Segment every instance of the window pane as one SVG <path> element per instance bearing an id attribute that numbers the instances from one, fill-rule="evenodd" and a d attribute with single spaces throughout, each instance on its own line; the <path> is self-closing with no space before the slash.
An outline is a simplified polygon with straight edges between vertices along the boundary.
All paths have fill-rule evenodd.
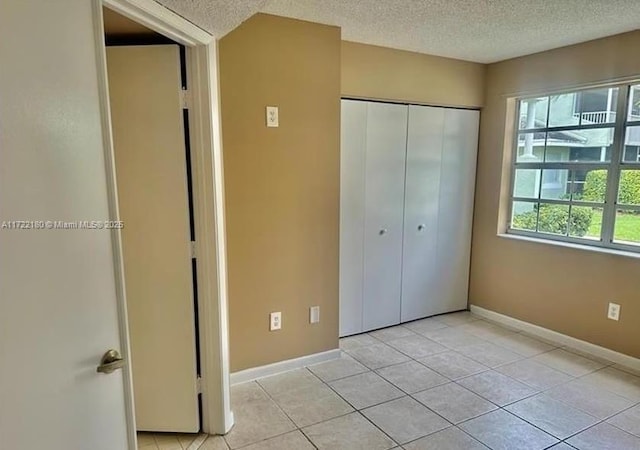
<path id="1" fill-rule="evenodd" d="M 636 245 L 640 245 L 640 212 L 634 211 L 619 209 L 616 214 L 616 218 L 614 234 L 614 241 L 618 243 L 622 243 Z"/>
<path id="2" fill-rule="evenodd" d="M 569 236 L 597 240 L 601 239 L 602 217 L 603 212 L 601 208 L 595 208 L 583 206 L 578 206 L 572 205 L 571 210 L 569 224 Z"/>
<path id="3" fill-rule="evenodd" d="M 528 99 L 520 101 L 520 112 L 519 129 L 543 128 L 547 126 L 548 97 L 542 97 L 538 98 Z"/>
<path id="4" fill-rule="evenodd" d="M 640 121 L 640 85 L 631 86 L 631 93 L 630 95 L 628 119 L 630 121 Z"/>
<path id="5" fill-rule="evenodd" d="M 618 91 L 618 88 L 600 88 L 591 90 L 555 95 L 550 97 L 549 126 L 552 127 L 559 126 L 584 125 L 607 123 L 615 123 Z"/>
<path id="6" fill-rule="evenodd" d="M 540 170 L 536 169 L 517 169 L 516 171 L 514 183 L 514 197 L 530 198 L 537 199 L 540 183 Z"/>
<path id="7" fill-rule="evenodd" d="M 569 205 L 544 204 L 540 204 L 539 208 L 538 227 L 539 232 L 561 235 L 567 235 L 569 218 Z"/>
<path id="8" fill-rule="evenodd" d="M 583 125 L 607 123 L 611 123 L 615 122 L 616 116 L 617 101 L 618 95 L 618 88 L 599 88 L 585 91 L 582 91 L 577 94 L 577 104 L 576 113 L 580 118 L 580 124 Z"/>
<path id="9" fill-rule="evenodd" d="M 618 204 L 627 205 L 633 205 L 640 206 L 640 170 L 621 170 L 620 181 L 618 192 Z"/>
<path id="10" fill-rule="evenodd" d="M 572 179 L 571 192 L 573 201 L 580 201 L 600 203 L 604 203 L 606 198 L 606 192 L 608 175 L 608 171 L 603 169 L 599 170 L 578 170 L 572 171 Z"/>
<path id="11" fill-rule="evenodd" d="M 570 200 L 570 185 L 569 170 L 565 169 L 542 169 L 541 196 L 539 197 L 543 199 L 564 200 Z"/>
<path id="12" fill-rule="evenodd" d="M 623 156 L 623 161 L 627 163 L 640 163 L 640 126 L 634 126 L 632 127 L 627 127 L 625 135 L 625 146 Z M 639 95 L 639 102 L 640 100 L 640 93 Z"/>
<path id="13" fill-rule="evenodd" d="M 518 135 L 517 162 L 540 162 L 543 160 L 544 156 L 546 133 L 542 132 L 536 133 L 521 133 Z"/>
<path id="14" fill-rule="evenodd" d="M 537 228 L 537 204 L 532 202 L 519 202 L 517 201 L 513 203 L 511 224 L 511 228 L 522 230 L 533 231 L 535 232 Z"/>
<path id="15" fill-rule="evenodd" d="M 580 120 L 579 98 L 576 92 L 550 96 L 549 117 L 549 127 L 562 126 L 578 125 Z"/>
<path id="16" fill-rule="evenodd" d="M 547 138 L 545 158 L 545 162 L 609 162 L 611 158 L 611 146 L 613 142 L 614 128 L 597 128 L 599 129 L 575 130 L 549 132 Z"/>

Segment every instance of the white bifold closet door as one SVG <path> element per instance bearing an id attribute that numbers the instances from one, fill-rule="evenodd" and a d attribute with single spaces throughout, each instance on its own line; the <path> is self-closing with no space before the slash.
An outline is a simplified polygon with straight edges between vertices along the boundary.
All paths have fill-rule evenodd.
<path id="1" fill-rule="evenodd" d="M 365 200 L 364 246 L 363 329 L 370 330 L 400 323 L 400 303 L 402 264 L 402 250 L 404 195 L 404 180 L 406 157 L 407 123 L 408 106 L 382 103 L 368 103 L 367 108 L 367 121 L 365 171 Z"/>
<path id="2" fill-rule="evenodd" d="M 409 106 L 407 157 L 402 274 L 401 322 L 404 322 L 443 313 L 466 309 L 468 301 L 468 286 L 478 130 L 479 111 L 419 106 Z"/>
<path id="3" fill-rule="evenodd" d="M 438 272 L 435 305 L 432 314 L 439 314 L 468 308 L 468 289 L 475 185 L 479 119 L 479 111 L 455 109 L 445 109 L 445 120 L 440 177 L 440 185 L 438 213 L 437 266 Z"/>
<path id="4" fill-rule="evenodd" d="M 339 294 L 340 301 L 339 314 L 339 323 L 340 337 L 362 332 L 363 291 L 364 219 L 365 164 L 367 127 L 367 102 L 343 100 L 341 107 L 341 167 L 340 202 L 340 271 Z"/>
<path id="5" fill-rule="evenodd" d="M 402 235 L 406 141 L 407 107 L 403 105 L 342 100 L 341 155 L 340 322 L 340 335 L 343 336 L 399 323 L 400 318 L 401 267 L 402 263 Z"/>
<path id="6" fill-rule="evenodd" d="M 441 175 L 441 167 L 446 109 L 437 107 L 409 106 L 406 175 L 406 189 L 404 203 L 404 234 L 402 272 L 401 320 L 405 322 L 440 313 L 437 297 L 438 279 L 439 274 L 437 253 L 439 229 L 439 202 Z"/>

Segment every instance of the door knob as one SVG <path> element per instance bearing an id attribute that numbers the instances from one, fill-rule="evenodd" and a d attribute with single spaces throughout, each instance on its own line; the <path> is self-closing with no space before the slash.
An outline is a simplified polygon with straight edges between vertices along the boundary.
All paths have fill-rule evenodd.
<path id="1" fill-rule="evenodd" d="M 381 236 L 387 233 L 387 229 L 380 229 L 379 234 Z"/>
<path id="2" fill-rule="evenodd" d="M 419 232 L 420 231 L 423 231 L 426 227 L 426 225 L 424 224 L 419 224 L 417 228 Z"/>
<path id="3" fill-rule="evenodd" d="M 122 359 L 118 351 L 113 349 L 109 349 L 103 356 L 101 360 L 100 364 L 97 368 L 97 372 L 102 373 L 108 374 L 113 372 L 124 367 L 125 363 L 124 359 Z"/>

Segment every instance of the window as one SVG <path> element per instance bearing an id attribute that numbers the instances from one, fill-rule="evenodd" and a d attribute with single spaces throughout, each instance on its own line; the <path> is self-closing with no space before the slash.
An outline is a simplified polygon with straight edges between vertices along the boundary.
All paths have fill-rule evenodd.
<path id="1" fill-rule="evenodd" d="M 640 85 L 621 85 L 522 99 L 518 101 L 517 123 L 518 129 L 515 139 L 509 233 L 640 252 Z"/>

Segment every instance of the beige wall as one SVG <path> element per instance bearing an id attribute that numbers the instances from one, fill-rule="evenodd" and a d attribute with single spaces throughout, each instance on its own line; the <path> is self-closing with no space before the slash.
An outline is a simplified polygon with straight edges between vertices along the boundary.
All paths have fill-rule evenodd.
<path id="1" fill-rule="evenodd" d="M 385 100 L 396 100 L 434 105 L 477 107 L 484 105 L 484 81 L 486 65 L 481 64 L 405 51 L 351 42 L 342 41 L 342 95 L 346 97 L 367 98 Z"/>
<path id="2" fill-rule="evenodd" d="M 220 41 L 221 92 L 227 222 L 231 371 L 238 370 L 337 348 L 338 342 L 339 139 L 340 119 L 340 28 L 260 14 L 248 20 Z M 265 108 L 268 104 L 279 106 L 280 128 L 265 128 Z M 273 311 L 282 311 L 283 329 L 275 332 L 269 332 L 269 314 Z M 309 308 L 312 304 L 321 306 L 321 323 L 309 325 Z"/>
<path id="3" fill-rule="evenodd" d="M 508 203 L 508 197 L 509 157 L 503 159 L 506 121 L 508 96 L 574 87 L 640 75 L 640 59 L 636 57 L 640 42 L 640 30 L 620 35 L 490 65 L 487 72 L 486 105 L 482 112 L 470 284 L 470 303 L 532 323 L 636 357 L 640 357 L 640 259 L 502 238 L 495 235 L 502 222 L 498 219 L 500 206 Z M 621 320 L 617 322 L 605 319 L 608 301 L 621 303 Z"/>

